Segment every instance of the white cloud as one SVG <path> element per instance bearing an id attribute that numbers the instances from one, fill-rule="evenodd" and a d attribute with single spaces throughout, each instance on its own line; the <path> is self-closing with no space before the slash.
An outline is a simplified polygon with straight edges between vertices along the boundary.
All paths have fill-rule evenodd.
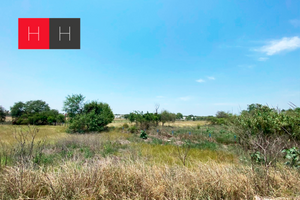
<path id="1" fill-rule="evenodd" d="M 183 101 L 187 101 L 191 99 L 191 97 L 189 96 L 185 96 L 187 97 L 180 97 L 179 99 Z"/>
<path id="2" fill-rule="evenodd" d="M 298 19 L 294 19 L 289 21 L 294 27 L 300 27 L 300 20 Z"/>
<path id="3" fill-rule="evenodd" d="M 215 80 L 215 77 L 211 77 L 213 76 L 207 78 L 210 80 Z"/>
<path id="4" fill-rule="evenodd" d="M 269 59 L 268 57 L 261 57 L 257 60 L 260 61 L 265 61 Z"/>
<path id="5" fill-rule="evenodd" d="M 255 50 L 258 51 L 265 53 L 270 56 L 281 52 L 284 51 L 290 51 L 300 48 L 300 38 L 297 36 L 293 37 L 289 37 L 291 38 L 285 37 L 280 40 L 273 40 L 269 42 L 269 44 L 262 47 L 258 49 Z"/>
<path id="6" fill-rule="evenodd" d="M 196 82 L 202 83 L 206 81 L 202 79 L 198 79 L 200 80 L 196 80 Z"/>

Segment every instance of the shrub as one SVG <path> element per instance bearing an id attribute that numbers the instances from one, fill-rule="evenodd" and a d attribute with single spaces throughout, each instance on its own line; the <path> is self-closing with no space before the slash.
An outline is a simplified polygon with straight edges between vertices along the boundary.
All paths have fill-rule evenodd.
<path id="1" fill-rule="evenodd" d="M 286 153 L 285 158 L 289 160 L 289 161 L 285 163 L 287 165 L 291 167 L 300 168 L 300 150 L 296 147 L 291 147 L 293 148 L 283 150 L 283 151 L 281 152 Z"/>
<path id="2" fill-rule="evenodd" d="M 147 135 L 145 131 L 143 130 L 142 129 L 140 136 L 140 138 L 145 139 L 147 139 Z"/>
<path id="3" fill-rule="evenodd" d="M 104 103 L 100 103 L 95 101 L 90 102 L 92 103 L 88 103 L 84 105 L 84 109 L 82 114 L 77 114 L 72 120 L 69 127 L 69 132 L 80 132 L 103 131 L 105 128 L 105 126 L 113 121 L 114 117 L 113 113 L 111 109 L 108 104 Z"/>
<path id="4" fill-rule="evenodd" d="M 124 123 L 123 126 L 125 129 L 129 128 L 129 125 L 126 123 Z"/>
<path id="5" fill-rule="evenodd" d="M 129 126 L 128 131 L 131 133 L 136 133 L 137 131 L 137 127 L 134 125 L 130 127 Z"/>

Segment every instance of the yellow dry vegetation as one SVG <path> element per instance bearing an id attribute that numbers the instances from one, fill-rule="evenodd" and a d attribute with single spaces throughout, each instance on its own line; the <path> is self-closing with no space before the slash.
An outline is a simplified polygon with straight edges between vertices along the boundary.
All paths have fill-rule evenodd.
<path id="1" fill-rule="evenodd" d="M 207 125 L 210 123 L 206 121 L 176 121 L 174 122 L 168 122 L 164 124 L 164 126 L 181 127 L 194 127 L 198 125 L 203 126 L 203 125 Z M 130 121 L 129 120 L 121 119 L 115 119 L 115 120 L 107 126 L 112 127 L 112 126 L 116 127 L 120 127 L 123 126 L 124 123 L 127 123 L 129 125 L 133 125 L 136 123 L 130 123 Z M 159 125 L 161 126 L 161 122 Z"/>
<path id="2" fill-rule="evenodd" d="M 35 141 L 42 140 L 46 140 L 50 142 L 54 142 L 65 137 L 67 137 L 67 133 L 65 131 L 66 127 L 62 126 L 54 126 L 47 125 L 43 126 L 35 126 L 37 128 L 39 129 L 38 133 L 37 133 Z M 0 125 L 0 142 L 12 144 L 16 142 L 14 135 L 15 131 L 18 131 L 23 130 L 24 132 L 28 131 L 29 127 L 25 125 Z M 34 126 L 29 126 L 31 129 L 35 127 Z"/>

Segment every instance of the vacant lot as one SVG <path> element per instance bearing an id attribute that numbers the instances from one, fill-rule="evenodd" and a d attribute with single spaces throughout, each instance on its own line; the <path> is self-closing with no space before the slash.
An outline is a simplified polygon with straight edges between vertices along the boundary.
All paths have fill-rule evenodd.
<path id="1" fill-rule="evenodd" d="M 67 134 L 64 126 L 39 126 L 33 144 L 32 138 L 34 127 L 21 126 L 1 125 L 0 130 L 0 191 L 1 199 L 252 199 L 256 196 L 282 197 L 283 196 L 292 198 L 300 194 L 300 176 L 298 171 L 280 164 L 275 168 L 270 168 L 267 180 L 265 172 L 259 166 L 251 165 L 251 158 L 243 152 L 237 143 L 235 135 L 231 127 L 225 126 L 209 126 L 202 122 L 191 122 L 179 121 L 147 130 L 147 139 L 140 139 L 139 132 L 133 133 L 122 127 L 125 122 L 131 125 L 127 120 L 115 120 L 106 132 L 83 134 Z"/>

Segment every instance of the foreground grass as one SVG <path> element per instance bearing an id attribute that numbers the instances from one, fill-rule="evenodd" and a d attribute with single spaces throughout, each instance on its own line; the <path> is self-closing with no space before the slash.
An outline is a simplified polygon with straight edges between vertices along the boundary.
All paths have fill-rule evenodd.
<path id="1" fill-rule="evenodd" d="M 129 160 L 123 161 L 109 157 L 104 159 L 94 159 L 88 160 L 84 163 L 77 161 L 66 161 L 59 165 L 46 168 L 42 167 L 35 169 L 31 166 L 26 166 L 23 168 L 17 166 L 5 168 L 0 175 L 0 192 L 2 199 L 23 199 L 27 198 L 40 199 L 251 199 L 256 195 L 267 195 L 273 197 L 299 195 L 300 187 L 300 177 L 298 172 L 288 169 L 283 168 L 270 171 L 269 186 L 267 188 L 263 174 L 248 167 L 229 164 L 222 164 L 211 161 L 205 163 L 199 162 L 190 168 L 180 166 L 156 165 L 149 165 L 140 160 L 135 161 Z"/>

